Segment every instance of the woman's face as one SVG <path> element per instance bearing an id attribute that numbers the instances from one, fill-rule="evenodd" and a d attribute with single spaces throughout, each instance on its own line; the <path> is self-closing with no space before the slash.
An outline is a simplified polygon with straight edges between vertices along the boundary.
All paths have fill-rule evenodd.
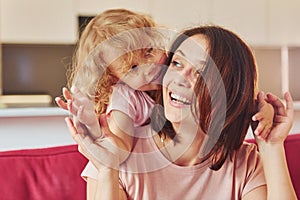
<path id="1" fill-rule="evenodd" d="M 163 97 L 165 113 L 166 117 L 173 125 L 178 124 L 178 125 L 185 119 L 192 116 L 191 110 L 191 106 L 195 83 L 199 75 L 200 76 L 207 59 L 207 50 L 208 44 L 206 39 L 204 35 L 197 34 L 191 37 L 186 40 L 179 46 L 175 52 L 170 65 L 164 77 L 163 82 Z"/>

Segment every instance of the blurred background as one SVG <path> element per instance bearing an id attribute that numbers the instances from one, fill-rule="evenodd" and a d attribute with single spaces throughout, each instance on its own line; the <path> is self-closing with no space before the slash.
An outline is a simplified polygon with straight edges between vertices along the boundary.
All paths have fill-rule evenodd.
<path id="1" fill-rule="evenodd" d="M 291 132 L 300 132 L 300 85 L 298 79 L 300 72 L 300 0 L 254 0 L 250 1 L 238 0 L 187 0 L 183 1 L 163 0 L 73 0 L 0 0 L 0 134 L 5 134 L 6 141 L 0 144 L 0 149 L 22 148 L 70 143 L 72 142 L 67 132 L 63 119 L 68 114 L 55 107 L 53 97 L 61 95 L 61 89 L 66 83 L 65 69 L 70 64 L 75 45 L 80 33 L 80 27 L 91 17 L 107 9 L 114 8 L 125 8 L 150 14 L 159 23 L 176 31 L 196 25 L 205 24 L 212 24 L 219 25 L 232 30 L 242 37 L 251 47 L 255 54 L 259 69 L 259 86 L 261 90 L 274 93 L 282 98 L 283 92 L 289 90 L 293 95 L 295 102 L 296 114 L 294 126 Z M 23 136 L 22 143 L 15 139 Z M 29 133 L 28 137 L 24 137 L 24 132 Z"/>

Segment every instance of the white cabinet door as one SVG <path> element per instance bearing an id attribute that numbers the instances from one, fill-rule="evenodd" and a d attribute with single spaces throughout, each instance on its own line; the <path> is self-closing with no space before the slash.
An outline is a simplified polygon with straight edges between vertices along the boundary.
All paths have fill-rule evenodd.
<path id="1" fill-rule="evenodd" d="M 215 1 L 210 1 L 212 5 L 211 6 L 212 12 L 211 21 L 215 24 L 219 25 L 224 26 L 235 32 L 244 39 L 247 43 L 254 44 L 264 44 L 266 40 L 267 35 L 266 22 L 266 16 L 265 12 L 267 8 L 266 7 L 266 1 L 258 0 L 247 1 L 233 0 L 213 0 Z"/>
<path id="2" fill-rule="evenodd" d="M 266 22 L 267 17 L 266 12 L 266 1 L 258 0 L 247 1 L 233 0 L 186 0 L 182 1 L 164 0 L 165 1 L 154 0 L 151 9 L 151 13 L 159 23 L 161 23 L 171 28 L 174 28 L 178 30 L 196 25 L 210 24 L 219 25 L 229 29 L 235 32 L 248 42 L 251 44 L 266 44 L 267 30 Z"/>
<path id="3" fill-rule="evenodd" d="M 167 0 L 153 0 L 151 8 L 151 14 L 155 19 L 159 23 L 169 28 L 177 31 L 181 31 L 182 29 L 197 25 L 209 23 L 210 19 L 211 11 L 210 4 L 210 0 L 185 0 L 181 1 Z"/>
<path id="4" fill-rule="evenodd" d="M 77 36 L 77 17 L 74 2 L 73 0 L 20 0 L 1 0 L 0 20 L 1 32 L 1 39 L 2 43 L 75 43 Z"/>
<path id="5" fill-rule="evenodd" d="M 300 0 L 288 0 L 284 1 L 280 0 L 273 0 L 268 2 L 268 40 L 269 44 L 284 45 L 288 45 L 293 46 L 300 45 Z"/>

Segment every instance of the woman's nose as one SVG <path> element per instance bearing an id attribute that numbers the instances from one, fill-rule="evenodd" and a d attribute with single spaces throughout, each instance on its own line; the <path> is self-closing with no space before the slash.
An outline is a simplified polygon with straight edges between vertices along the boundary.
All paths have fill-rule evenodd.
<path id="1" fill-rule="evenodd" d="M 185 67 L 184 69 L 180 71 L 176 77 L 177 78 L 174 78 L 175 83 L 177 83 L 179 85 L 187 87 L 191 87 L 193 84 L 191 83 L 193 83 L 195 79 L 194 72 L 194 68 L 192 67 Z"/>

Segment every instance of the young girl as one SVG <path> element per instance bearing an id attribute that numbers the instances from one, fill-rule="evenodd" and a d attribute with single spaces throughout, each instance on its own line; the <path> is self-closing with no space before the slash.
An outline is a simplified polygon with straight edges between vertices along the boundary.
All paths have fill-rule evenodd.
<path id="1" fill-rule="evenodd" d="M 135 137 L 143 137 L 142 135 L 134 134 L 134 129 L 150 123 L 149 117 L 154 106 L 154 102 L 150 96 L 145 91 L 160 89 L 161 80 L 164 70 L 161 64 L 164 60 L 163 51 L 164 44 L 162 36 L 159 29 L 153 29 L 156 25 L 152 19 L 144 15 L 121 9 L 105 11 L 97 16 L 88 24 L 81 37 L 79 43 L 74 59 L 70 82 L 72 97 L 67 89 L 63 89 L 64 96 L 68 99 L 68 105 L 64 105 L 60 98 L 56 99 L 58 105 L 70 110 L 76 120 L 85 125 L 89 133 L 95 138 L 102 139 L 98 119 L 101 114 L 106 113 L 109 118 L 109 128 L 115 134 L 114 144 L 108 144 L 112 152 L 118 152 L 120 164 L 126 159 L 131 151 Z M 262 95 L 259 96 L 259 104 L 260 112 L 254 116 L 254 120 L 260 121 L 259 125 L 256 130 L 257 135 L 265 138 L 272 124 L 273 114 L 273 109 L 263 99 Z M 81 126 L 76 126 L 82 133 Z M 94 99 L 95 104 L 90 99 Z"/>
<path id="2" fill-rule="evenodd" d="M 163 36 L 158 29 L 154 29 L 156 26 L 155 22 L 148 16 L 123 9 L 114 9 L 103 12 L 95 17 L 88 23 L 81 36 L 74 57 L 71 71 L 69 73 L 69 87 L 70 85 L 73 98 L 65 87 L 63 93 L 68 102 L 68 108 L 60 98 L 56 98 L 56 101 L 59 106 L 69 109 L 74 116 L 84 125 L 94 138 L 101 138 L 98 119 L 101 114 L 106 113 L 109 118 L 109 126 L 116 137 L 116 150 L 123 152 L 120 162 L 124 161 L 131 150 L 133 142 L 134 128 L 149 123 L 149 117 L 155 101 L 150 97 L 154 94 L 153 90 L 159 89 L 163 72 L 163 66 L 159 63 L 163 63 L 164 55 L 164 40 Z M 71 98 L 77 101 L 72 102 Z"/>

